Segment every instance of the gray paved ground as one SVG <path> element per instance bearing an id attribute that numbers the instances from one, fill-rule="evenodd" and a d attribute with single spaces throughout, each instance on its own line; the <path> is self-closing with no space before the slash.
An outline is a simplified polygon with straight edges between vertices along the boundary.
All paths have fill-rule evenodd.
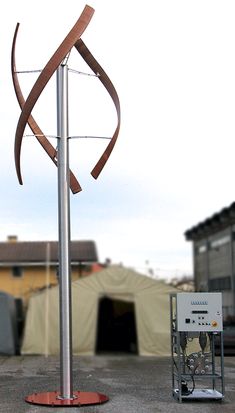
<path id="1" fill-rule="evenodd" d="M 223 402 L 209 401 L 188 401 L 181 404 L 172 398 L 171 385 L 171 365 L 170 358 L 143 357 L 133 356 L 120 356 L 75 357 L 73 362 L 74 382 L 74 390 L 99 392 L 108 395 L 110 399 L 106 404 L 76 408 L 72 407 L 47 407 L 30 405 L 24 401 L 24 397 L 35 392 L 59 390 L 60 377 L 60 367 L 58 357 L 45 358 L 32 356 L 0 357 L 0 411 L 5 413 L 58 412 L 63 413 L 67 412 L 92 413 L 185 413 L 198 413 L 235 413 L 235 357 L 225 357 L 225 380 L 226 394 Z"/>

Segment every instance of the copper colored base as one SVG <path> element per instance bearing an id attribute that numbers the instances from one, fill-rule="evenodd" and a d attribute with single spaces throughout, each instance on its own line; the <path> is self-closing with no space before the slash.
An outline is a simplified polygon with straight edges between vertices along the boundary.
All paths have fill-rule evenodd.
<path id="1" fill-rule="evenodd" d="M 25 401 L 32 404 L 48 406 L 67 407 L 73 407 L 86 405 L 101 404 L 106 402 L 110 399 L 106 395 L 98 393 L 92 392 L 87 392 L 73 391 L 73 399 L 60 399 L 60 392 L 54 391 L 55 392 L 35 393 L 30 395 L 25 398 Z"/>

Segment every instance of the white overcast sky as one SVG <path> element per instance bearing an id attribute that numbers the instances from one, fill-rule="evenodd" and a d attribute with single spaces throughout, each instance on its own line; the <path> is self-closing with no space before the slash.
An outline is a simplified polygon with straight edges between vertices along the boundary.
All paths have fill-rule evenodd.
<path id="1" fill-rule="evenodd" d="M 192 273 L 191 243 L 185 240 L 184 231 L 235 201 L 234 168 L 235 127 L 235 1 L 211 0 L 125 0 L 94 0 L 88 3 L 96 11 L 82 38 L 115 85 L 121 102 L 122 120 L 118 143 L 100 177 L 96 182 L 89 174 L 103 150 L 106 141 L 90 141 L 74 140 L 70 142 L 71 166 L 83 188 L 82 194 L 71 195 L 71 239 L 92 239 L 96 242 L 100 261 L 110 258 L 113 263 L 121 263 L 142 270 L 147 266 L 153 268 L 155 275 L 171 276 Z M 11 81 L 10 62 L 11 45 L 16 23 L 20 22 L 16 56 L 18 70 L 42 69 L 78 18 L 86 3 L 79 0 L 55 1 L 9 0 L 1 12 L 0 36 L 1 58 L 0 74 L 1 78 L 1 163 L 0 186 L 1 195 L 0 212 L 0 239 L 5 240 L 8 235 L 18 235 L 19 240 L 57 240 L 57 170 L 33 137 L 24 137 L 22 149 L 22 169 L 24 185 L 19 186 L 15 173 L 13 152 L 15 131 L 20 112 Z M 116 115 L 112 102 L 97 79 L 69 73 L 70 89 L 70 135 L 95 135 L 110 136 L 116 126 Z M 53 77 L 34 109 L 33 114 L 45 134 L 56 135 L 56 99 L 55 78 Z M 20 81 L 26 97 L 38 74 L 20 74 Z M 69 60 L 69 67 L 78 70 L 89 70 L 74 49 Z"/>

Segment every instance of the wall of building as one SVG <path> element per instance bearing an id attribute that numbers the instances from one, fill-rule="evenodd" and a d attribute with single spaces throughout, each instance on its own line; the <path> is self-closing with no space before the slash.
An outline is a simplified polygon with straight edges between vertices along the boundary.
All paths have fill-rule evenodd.
<path id="1" fill-rule="evenodd" d="M 47 285 L 58 285 L 57 270 L 57 266 L 51 266 L 49 270 L 43 266 L 31 266 L 33 267 L 0 267 L 0 290 L 8 293 L 12 295 L 16 298 L 22 298 L 25 304 L 27 304 L 29 297 L 34 293 Z M 72 280 L 75 280 L 84 275 L 84 273 L 79 266 L 74 266 L 72 269 Z M 20 272 L 19 268 L 22 270 Z"/>
<path id="2" fill-rule="evenodd" d="M 9 293 L 17 298 L 21 298 L 25 301 L 27 301 L 30 295 L 34 292 L 43 287 L 47 284 L 47 272 L 45 267 L 29 267 L 22 268 L 21 274 L 17 275 L 14 271 L 13 267 L 6 267 L 0 269 L 0 290 Z M 57 280 L 55 268 L 51 268 L 49 272 L 48 277 L 48 283 L 53 285 L 57 285 Z"/>
<path id="3" fill-rule="evenodd" d="M 205 239 L 205 240 L 197 242 L 194 243 L 194 267 L 195 287 L 196 291 L 208 291 L 208 250 L 207 239 Z"/>
<path id="4" fill-rule="evenodd" d="M 196 291 L 222 291 L 223 295 L 223 304 L 225 317 L 229 314 L 234 313 L 234 302 L 233 279 L 235 272 L 235 247 L 234 236 L 230 226 L 222 231 L 219 231 L 200 240 L 194 242 L 194 267 Z"/>

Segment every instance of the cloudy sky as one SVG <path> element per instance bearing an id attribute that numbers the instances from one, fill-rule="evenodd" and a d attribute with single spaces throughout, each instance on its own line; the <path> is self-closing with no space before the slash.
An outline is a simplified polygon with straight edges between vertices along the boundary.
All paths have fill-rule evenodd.
<path id="1" fill-rule="evenodd" d="M 70 163 L 84 190 L 80 193 L 71 197 L 71 227 L 72 239 L 91 239 L 96 240 L 100 261 L 110 258 L 113 263 L 121 263 L 144 271 L 150 266 L 156 276 L 171 276 L 192 273 L 191 243 L 185 240 L 184 231 L 235 201 L 234 168 L 235 123 L 235 2 L 211 0 L 150 0 L 140 1 L 94 0 L 89 3 L 96 11 L 82 38 L 115 85 L 121 103 L 122 119 L 120 135 L 116 147 L 97 182 L 91 177 L 90 172 L 108 142 L 103 140 L 70 140 Z M 5 240 L 8 235 L 18 235 L 19 240 L 57 240 L 57 179 L 56 168 L 33 137 L 24 137 L 22 151 L 22 170 L 24 185 L 18 185 L 14 165 L 14 135 L 20 112 L 11 80 L 10 67 L 11 45 L 16 23 L 20 22 L 16 56 L 18 70 L 42 69 L 75 22 L 86 4 L 80 0 L 55 1 L 9 0 L 1 15 L 0 35 L 1 55 L 1 163 L 0 186 L 1 193 L 0 214 L 0 240 Z M 69 87 L 70 135 L 111 136 L 116 126 L 116 115 L 112 102 L 97 78 L 69 73 Z M 45 134 L 56 135 L 56 85 L 53 77 L 34 109 L 33 114 Z M 36 80 L 38 73 L 19 74 L 25 97 Z M 70 68 L 91 73 L 77 53 L 72 51 L 69 61 Z"/>

